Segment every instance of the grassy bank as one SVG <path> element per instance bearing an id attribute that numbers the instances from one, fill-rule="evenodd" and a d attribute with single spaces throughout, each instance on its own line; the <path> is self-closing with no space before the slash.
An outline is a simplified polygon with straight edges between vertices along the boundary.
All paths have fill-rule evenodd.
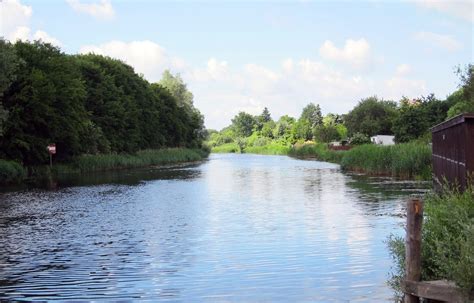
<path id="1" fill-rule="evenodd" d="M 86 172 L 103 171 L 119 169 L 137 168 L 151 166 L 185 162 L 198 161 L 203 159 L 209 155 L 207 151 L 201 149 L 167 148 L 169 149 L 149 150 L 140 151 L 135 154 L 117 154 L 95 155 L 84 155 L 74 158 L 70 163 L 63 165 L 57 165 L 55 172 L 59 173 L 80 172 Z"/>
<path id="2" fill-rule="evenodd" d="M 271 143 L 265 145 L 259 146 L 249 146 L 245 148 L 244 147 L 244 152 L 247 153 L 259 154 L 266 155 L 288 155 L 289 152 L 291 148 L 289 145 L 284 145 L 277 142 L 269 142 Z"/>
<path id="3" fill-rule="evenodd" d="M 447 279 L 455 282 L 460 287 L 467 290 L 474 290 L 474 188 L 472 184 L 464 193 L 453 191 L 447 191 L 442 194 L 429 194 L 424 198 L 425 212 L 425 218 L 422 231 L 422 268 L 421 279 L 425 281 Z M 400 284 L 405 275 L 405 242 L 403 237 L 397 236 L 391 236 L 388 242 L 390 252 L 395 262 L 394 271 L 389 283 L 399 294 L 401 293 Z"/>
<path id="4" fill-rule="evenodd" d="M 292 156 L 306 158 L 315 158 L 322 161 L 332 162 L 341 164 L 341 168 L 345 170 L 361 172 L 376 175 L 386 175 L 403 178 L 429 180 L 431 177 L 431 149 L 428 145 L 420 143 L 407 143 L 388 146 L 383 146 L 370 144 L 366 145 L 357 146 L 348 151 L 335 151 L 331 150 L 324 144 L 310 144 L 296 145 L 290 150 L 289 155 Z"/>
<path id="5" fill-rule="evenodd" d="M 74 173 L 92 172 L 122 169 L 127 169 L 169 164 L 196 161 L 202 160 L 207 157 L 209 152 L 203 149 L 169 148 L 168 149 L 150 150 L 139 151 L 135 154 L 114 154 L 92 155 L 84 155 L 73 158 L 70 162 L 54 164 L 52 171 L 46 166 L 41 166 L 29 168 L 30 174 L 30 179 L 35 179 L 50 178 L 55 175 Z M 0 184 L 17 184 L 25 181 L 27 177 L 26 170 L 20 164 L 9 161 L 0 160 Z"/>
<path id="6" fill-rule="evenodd" d="M 431 147 L 425 144 L 415 143 L 406 143 L 389 146 L 367 145 L 362 145 L 345 152 L 340 163 L 342 168 L 346 170 L 357 171 L 378 175 L 389 175 L 397 177 L 423 179 L 427 180 L 431 178 Z"/>
<path id="7" fill-rule="evenodd" d="M 345 152 L 343 151 L 336 151 L 330 150 L 326 144 L 321 144 L 311 143 L 309 144 L 297 144 L 293 146 L 289 152 L 289 155 L 294 157 L 301 158 L 314 158 L 321 161 L 331 162 L 336 163 L 340 163 L 343 156 Z"/>

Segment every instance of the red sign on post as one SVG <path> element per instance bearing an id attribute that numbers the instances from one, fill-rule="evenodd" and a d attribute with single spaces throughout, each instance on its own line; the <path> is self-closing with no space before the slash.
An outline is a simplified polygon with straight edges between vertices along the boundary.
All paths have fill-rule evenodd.
<path id="1" fill-rule="evenodd" d="M 48 152 L 51 154 L 55 154 L 56 152 L 56 146 L 55 144 L 51 144 L 47 146 Z"/>

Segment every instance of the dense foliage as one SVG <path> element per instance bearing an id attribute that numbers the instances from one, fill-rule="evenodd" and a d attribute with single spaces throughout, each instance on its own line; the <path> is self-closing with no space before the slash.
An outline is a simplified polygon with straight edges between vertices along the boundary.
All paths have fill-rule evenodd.
<path id="1" fill-rule="evenodd" d="M 396 102 L 380 100 L 376 97 L 370 97 L 362 100 L 345 116 L 345 124 L 349 131 L 350 135 L 357 133 L 362 133 L 368 136 L 381 135 L 392 135 L 392 125 L 393 121 L 397 115 L 397 107 Z"/>
<path id="2" fill-rule="evenodd" d="M 454 281 L 458 286 L 468 290 L 474 290 L 474 260 L 473 256 L 474 250 L 474 190 L 472 186 L 462 193 L 448 190 L 441 194 L 430 194 L 425 197 L 425 218 L 422 231 L 422 274 L 421 279 L 427 281 L 444 279 Z M 391 254 L 395 261 L 395 270 L 390 281 L 391 286 L 400 292 L 400 283 L 405 275 L 405 248 L 404 238 L 397 236 L 391 236 L 388 242 Z"/>
<path id="3" fill-rule="evenodd" d="M 47 144 L 56 143 L 57 149 L 56 160 L 65 161 L 84 154 L 131 153 L 146 149 L 157 149 L 167 147 L 200 147 L 204 136 L 203 117 L 193 105 L 193 97 L 179 76 L 165 72 L 161 82 L 151 84 L 134 72 L 133 68 L 118 60 L 94 54 L 82 55 L 67 55 L 51 45 L 39 42 L 32 43 L 19 41 L 13 44 L 0 39 L 0 56 L 9 60 L 2 60 L 2 74 L 0 78 L 1 101 L 0 106 L 0 158 L 16 161 L 26 166 L 42 165 L 48 162 Z"/>

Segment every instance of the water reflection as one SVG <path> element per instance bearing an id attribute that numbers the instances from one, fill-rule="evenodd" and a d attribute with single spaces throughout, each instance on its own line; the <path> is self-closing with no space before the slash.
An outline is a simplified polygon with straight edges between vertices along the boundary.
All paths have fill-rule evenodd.
<path id="1" fill-rule="evenodd" d="M 138 299 L 192 301 L 384 301 L 391 299 L 391 292 L 384 283 L 391 263 L 383 242 L 391 231 L 400 230 L 401 214 L 406 185 L 390 185 L 390 180 L 342 174 L 337 165 L 275 156 L 235 155 L 212 155 L 210 161 L 197 165 L 94 175 L 77 179 L 61 180 L 61 187 L 56 191 L 28 190 L 0 194 L 0 299 L 69 300 Z M 412 191 L 418 192 L 419 185 L 412 185 Z"/>

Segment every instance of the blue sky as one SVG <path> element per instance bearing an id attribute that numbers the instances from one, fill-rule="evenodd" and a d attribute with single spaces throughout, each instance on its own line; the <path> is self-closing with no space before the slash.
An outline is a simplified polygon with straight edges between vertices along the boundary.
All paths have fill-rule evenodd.
<path id="1" fill-rule="evenodd" d="M 206 125 L 211 128 L 221 128 L 229 123 L 232 116 L 243 110 L 257 115 L 266 105 L 275 118 L 287 113 L 298 117 L 303 106 L 310 102 L 320 103 L 324 113 L 346 113 L 362 98 L 373 95 L 397 101 L 403 96 L 413 98 L 433 92 L 441 99 L 456 89 L 459 82 L 454 70 L 456 66 L 473 62 L 473 47 L 474 3 L 470 1 L 295 1 L 86 1 L 77 0 L 50 1 L 2 0 L 1 5 L 1 35 L 12 41 L 19 39 L 40 39 L 59 45 L 66 53 L 93 52 L 123 59 L 150 81 L 157 81 L 165 68 L 181 75 L 195 96 L 195 104 L 206 116 Z"/>

